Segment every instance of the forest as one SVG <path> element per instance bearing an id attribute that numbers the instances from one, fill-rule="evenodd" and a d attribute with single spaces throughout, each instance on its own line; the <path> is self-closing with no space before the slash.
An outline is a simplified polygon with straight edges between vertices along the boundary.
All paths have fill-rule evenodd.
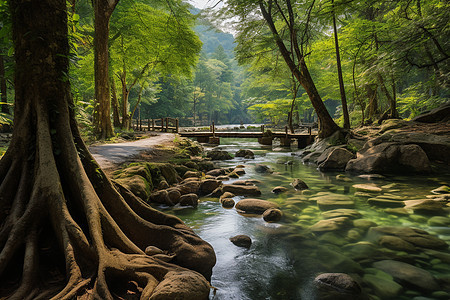
<path id="1" fill-rule="evenodd" d="M 241 299 L 309 299 L 312 279 L 319 299 L 384 299 L 443 299 L 450 296 L 448 262 L 450 189 L 448 185 L 450 137 L 450 3 L 446 0 L 355 1 L 351 0 L 219 0 L 202 10 L 185 0 L 65 0 L 0 0 L 0 299 L 227 299 L 247 295 Z M 172 134 L 168 143 L 163 132 L 154 135 L 154 143 L 137 156 L 132 146 L 124 144 L 120 151 L 129 152 L 128 160 L 112 169 L 104 166 L 93 149 L 139 136 L 134 125 L 142 121 L 175 117 L 184 130 L 209 130 L 210 125 L 264 125 L 261 139 L 270 138 L 269 149 L 248 141 L 228 141 L 216 148 Z M 312 129 L 302 150 L 273 146 L 272 130 L 295 136 L 305 127 Z M 223 232 L 245 223 L 243 231 L 256 241 L 231 230 L 225 239 L 246 250 L 224 247 L 221 231 L 210 232 L 212 215 L 221 223 L 228 216 Z M 271 272 L 262 269 L 266 262 Z M 231 252 L 235 261 L 227 261 Z M 239 212 L 230 216 L 231 208 Z"/>

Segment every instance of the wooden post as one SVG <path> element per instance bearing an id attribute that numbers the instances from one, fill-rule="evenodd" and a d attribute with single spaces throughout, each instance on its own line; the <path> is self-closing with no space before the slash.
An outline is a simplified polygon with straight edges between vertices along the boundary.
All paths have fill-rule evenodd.
<path id="1" fill-rule="evenodd" d="M 161 118 L 161 132 L 164 131 L 164 118 Z"/>
<path id="2" fill-rule="evenodd" d="M 155 121 L 156 120 L 152 119 L 152 131 L 155 131 Z"/>
<path id="3" fill-rule="evenodd" d="M 261 132 L 264 133 L 264 125 L 261 125 Z"/>
<path id="4" fill-rule="evenodd" d="M 285 130 L 286 138 L 288 137 L 288 126 L 285 126 Z"/>
<path id="5" fill-rule="evenodd" d="M 165 132 L 168 132 L 169 122 L 169 118 L 167 117 L 165 118 L 166 122 L 166 127 Z"/>
<path id="6" fill-rule="evenodd" d="M 150 119 L 147 119 L 147 130 L 150 131 Z"/>
<path id="7" fill-rule="evenodd" d="M 308 129 L 309 136 L 313 135 L 312 134 L 312 126 L 309 126 Z"/>
<path id="8" fill-rule="evenodd" d="M 174 127 L 176 127 L 175 132 L 178 133 L 179 131 L 179 120 L 180 119 L 176 118 L 175 123 L 176 126 Z"/>
<path id="9" fill-rule="evenodd" d="M 212 125 L 212 129 L 213 137 L 215 137 L 215 124 L 213 120 Z"/>
<path id="10" fill-rule="evenodd" d="M 139 121 L 139 131 L 142 131 L 142 120 L 141 119 L 137 120 Z"/>

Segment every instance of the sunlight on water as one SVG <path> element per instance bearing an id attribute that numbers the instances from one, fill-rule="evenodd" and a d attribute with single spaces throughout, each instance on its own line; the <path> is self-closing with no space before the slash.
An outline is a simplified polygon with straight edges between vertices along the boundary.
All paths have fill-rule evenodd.
<path id="1" fill-rule="evenodd" d="M 353 232 L 356 236 L 349 238 L 350 232 L 324 235 L 311 238 L 312 233 L 306 229 L 322 219 L 320 210 L 315 203 L 308 203 L 308 197 L 316 193 L 323 192 L 343 195 L 355 201 L 355 207 L 364 219 L 371 220 L 379 225 L 400 226 L 410 226 L 423 229 L 450 243 L 450 229 L 445 227 L 431 227 L 427 225 L 428 217 L 419 215 L 407 216 L 386 213 L 382 208 L 373 207 L 367 204 L 366 197 L 355 196 L 355 189 L 351 186 L 358 183 L 368 183 L 367 179 L 346 175 L 353 181 L 349 182 L 337 181 L 335 172 L 321 173 L 313 166 L 303 165 L 298 157 L 290 154 L 298 149 L 279 150 L 272 152 L 272 147 L 263 147 L 253 140 L 223 139 L 220 148 L 234 154 L 238 149 L 252 149 L 255 153 L 255 160 L 239 158 L 218 163 L 222 167 L 234 167 L 241 164 L 245 166 L 246 173 L 238 180 L 253 179 L 262 181 L 258 185 L 263 195 L 258 198 L 277 202 L 284 214 L 283 220 L 277 224 L 265 222 L 261 217 L 246 217 L 237 213 L 235 209 L 223 209 L 217 199 L 209 198 L 202 198 L 197 209 L 187 208 L 180 210 L 168 209 L 186 222 L 200 236 L 214 247 L 217 257 L 217 263 L 213 270 L 212 284 L 217 290 L 215 294 L 211 293 L 211 299 L 305 299 L 314 299 L 313 280 L 318 273 L 334 271 L 328 268 L 329 262 L 323 260 L 329 259 L 318 254 L 331 250 L 349 256 L 356 260 L 360 254 L 343 251 L 355 243 L 369 240 L 366 235 Z M 372 181 L 379 186 L 388 186 L 382 191 L 387 195 L 392 195 L 409 199 L 423 199 L 431 190 L 449 182 L 449 176 L 421 177 L 413 177 L 391 176 L 382 180 Z M 253 243 L 250 249 L 236 247 L 228 239 L 239 234 L 245 234 L 252 238 Z M 295 190 L 289 185 L 297 177 L 309 184 L 310 190 L 304 193 Z M 448 268 L 432 268 L 431 264 L 424 262 L 421 267 L 430 271 L 435 276 L 446 275 Z M 360 272 L 370 266 L 361 261 L 357 266 L 342 266 L 335 262 L 337 268 Z M 254 164 L 266 164 L 275 172 L 271 174 L 262 174 L 254 172 Z M 420 291 L 406 289 L 397 299 L 411 299 L 415 296 L 423 296 Z M 270 191 L 276 186 L 283 186 L 289 188 L 288 192 L 276 196 Z M 233 197 L 236 202 L 245 197 Z M 224 181 L 227 185 L 235 180 Z M 344 265 L 347 258 L 342 258 Z M 449 254 L 448 250 L 441 250 Z M 403 256 L 407 253 L 398 253 Z"/>

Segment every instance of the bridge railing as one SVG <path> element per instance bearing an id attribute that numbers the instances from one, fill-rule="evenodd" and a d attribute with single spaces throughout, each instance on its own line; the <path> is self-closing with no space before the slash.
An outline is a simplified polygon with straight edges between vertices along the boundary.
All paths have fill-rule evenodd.
<path id="1" fill-rule="evenodd" d="M 153 131 L 170 132 L 179 133 L 179 122 L 178 118 L 165 117 L 167 118 L 150 119 L 142 120 L 132 119 L 132 128 L 136 131 Z"/>

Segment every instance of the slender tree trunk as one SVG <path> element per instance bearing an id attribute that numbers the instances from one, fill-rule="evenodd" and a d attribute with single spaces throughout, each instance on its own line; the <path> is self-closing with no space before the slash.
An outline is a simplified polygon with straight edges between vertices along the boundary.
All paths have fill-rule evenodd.
<path id="1" fill-rule="evenodd" d="M 368 84 L 364 87 L 366 87 L 366 91 L 368 99 L 369 99 L 369 103 L 367 107 L 368 109 L 368 118 L 372 121 L 376 118 L 379 113 L 378 103 L 377 88 L 376 84 L 374 89 L 370 84 Z"/>
<path id="2" fill-rule="evenodd" d="M 339 46 L 337 28 L 336 21 L 336 17 L 334 9 L 334 0 L 332 0 L 333 10 L 333 24 L 334 34 L 335 46 L 337 66 L 339 83 L 342 107 L 344 119 L 344 128 L 346 129 L 350 129 L 350 121 L 348 109 L 344 83 L 343 79 L 341 63 Z"/>
<path id="3" fill-rule="evenodd" d="M 393 96 L 391 95 L 386 86 L 385 83 L 384 79 L 380 73 L 377 73 L 377 78 L 380 85 L 381 90 L 385 95 L 388 100 L 389 104 L 389 117 L 392 118 L 396 118 L 398 117 L 398 113 L 396 107 L 396 102 Z"/>
<path id="4" fill-rule="evenodd" d="M 95 32 L 94 41 L 94 58 L 95 80 L 95 97 L 96 101 L 94 117 L 94 130 L 98 138 L 102 139 L 106 139 L 113 136 L 113 132 L 110 115 L 111 111 L 111 107 L 109 87 L 109 51 L 108 47 L 109 33 L 109 21 L 112 13 L 119 0 L 93 0 L 94 10 L 94 28 Z"/>
<path id="5" fill-rule="evenodd" d="M 119 110 L 119 103 L 117 95 L 117 91 L 114 79 L 113 80 L 112 75 L 110 79 L 111 85 L 111 98 L 113 114 L 113 123 L 114 127 L 121 127 L 120 117 Z"/>
<path id="6" fill-rule="evenodd" d="M 1 112 L 4 113 L 9 113 L 9 109 L 7 103 L 7 88 L 5 72 L 5 68 L 4 59 L 3 55 L 0 54 L 0 91 L 1 95 L 0 102 L 6 103 L 1 105 Z"/>
<path id="7" fill-rule="evenodd" d="M 126 74 L 125 72 L 121 78 L 122 86 L 122 129 L 127 130 L 131 129 L 130 128 L 130 120 L 128 110 L 128 103 L 129 91 L 127 87 L 126 80 Z"/>

